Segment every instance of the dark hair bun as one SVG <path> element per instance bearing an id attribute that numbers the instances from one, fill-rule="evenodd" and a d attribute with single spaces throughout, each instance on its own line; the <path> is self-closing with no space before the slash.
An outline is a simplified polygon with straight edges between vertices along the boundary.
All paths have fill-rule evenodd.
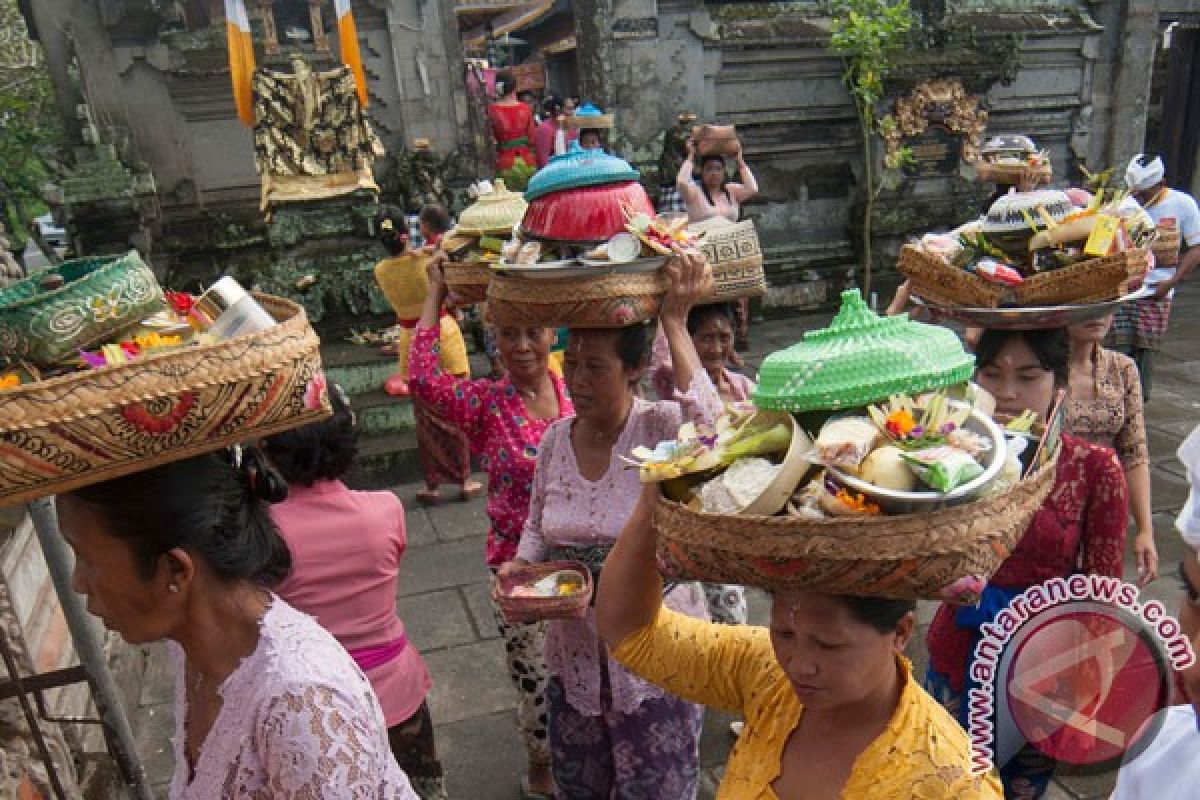
<path id="1" fill-rule="evenodd" d="M 253 498 L 269 503 L 280 503 L 288 498 L 288 483 L 280 473 L 270 463 L 262 451 L 257 446 L 248 446 L 243 449 L 240 471 L 247 490 Z"/>

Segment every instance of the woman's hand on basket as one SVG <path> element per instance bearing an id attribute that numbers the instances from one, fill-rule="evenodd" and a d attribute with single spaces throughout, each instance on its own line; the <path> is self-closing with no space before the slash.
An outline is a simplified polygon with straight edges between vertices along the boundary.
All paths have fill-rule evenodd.
<path id="1" fill-rule="evenodd" d="M 443 268 L 444 263 L 449 260 L 448 255 L 443 251 L 438 251 L 433 254 L 426 264 L 426 269 L 430 291 L 433 291 L 437 287 L 444 289 L 445 285 L 445 280 Z"/>
<path id="2" fill-rule="evenodd" d="M 704 255 L 695 249 L 684 249 L 675 243 L 672 247 L 672 253 L 664 269 L 670 280 L 670 285 L 662 304 L 660 316 L 663 320 L 672 320 L 686 322 L 690 309 L 712 291 L 710 268 Z"/>

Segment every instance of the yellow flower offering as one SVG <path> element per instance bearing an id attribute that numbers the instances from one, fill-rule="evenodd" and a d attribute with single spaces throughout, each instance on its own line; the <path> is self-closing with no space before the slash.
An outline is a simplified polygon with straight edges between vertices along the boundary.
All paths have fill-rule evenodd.
<path id="1" fill-rule="evenodd" d="M 0 374 L 0 391 L 15 388 L 21 385 L 22 381 L 19 375 L 15 373 L 7 373 L 3 374 Z"/>
<path id="2" fill-rule="evenodd" d="M 156 332 L 151 332 L 134 336 L 134 341 L 140 350 L 146 350 L 179 346 L 182 342 L 181 336 L 176 335 L 163 335 Z"/>

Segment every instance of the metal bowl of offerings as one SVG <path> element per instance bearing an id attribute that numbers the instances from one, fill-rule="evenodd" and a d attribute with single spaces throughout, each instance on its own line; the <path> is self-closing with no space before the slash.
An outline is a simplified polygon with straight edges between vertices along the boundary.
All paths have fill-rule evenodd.
<path id="1" fill-rule="evenodd" d="M 1003 431 L 993 420 L 978 410 L 973 408 L 961 428 L 978 437 L 980 442 L 988 445 L 977 458 L 984 469 L 978 476 L 946 492 L 931 490 L 901 491 L 882 487 L 866 481 L 844 469 L 829 465 L 827 478 L 853 493 L 859 493 L 878 506 L 885 515 L 917 514 L 970 503 L 986 490 L 1001 473 L 1007 457 L 1007 445 Z"/>

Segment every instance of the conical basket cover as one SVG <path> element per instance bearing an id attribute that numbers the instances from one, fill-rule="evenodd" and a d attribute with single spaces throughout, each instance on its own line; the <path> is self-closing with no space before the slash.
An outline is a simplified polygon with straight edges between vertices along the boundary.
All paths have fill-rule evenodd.
<path id="1" fill-rule="evenodd" d="M 550 193 L 583 187 L 603 185 L 638 180 L 640 172 L 622 159 L 599 150 L 585 150 L 576 142 L 572 142 L 567 152 L 552 157 L 547 164 L 531 178 L 525 192 L 525 199 L 531 202 Z"/>
<path id="2" fill-rule="evenodd" d="M 914 394 L 967 381 L 973 374 L 974 358 L 964 350 L 957 336 L 948 329 L 910 321 L 906 316 L 882 317 L 869 310 L 857 289 L 843 292 L 841 310 L 828 328 L 806 333 L 803 341 L 765 358 L 752 402 L 761 409 L 794 411 L 831 410 L 860 407 L 899 393 Z"/>
<path id="3" fill-rule="evenodd" d="M 521 193 L 509 191 L 502 180 L 495 180 L 494 191 L 483 195 L 460 214 L 457 227 L 460 232 L 471 233 L 501 233 L 509 231 L 523 218 L 527 207 L 527 203 Z"/>

